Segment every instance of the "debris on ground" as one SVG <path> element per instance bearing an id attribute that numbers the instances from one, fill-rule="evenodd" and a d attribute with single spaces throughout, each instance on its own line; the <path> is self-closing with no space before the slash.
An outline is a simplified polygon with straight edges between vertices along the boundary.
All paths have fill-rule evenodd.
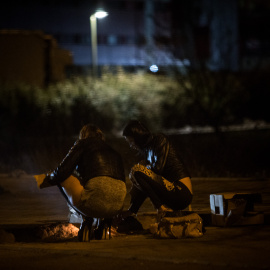
<path id="1" fill-rule="evenodd" d="M 36 233 L 36 237 L 41 240 L 44 241 L 53 241 L 51 242 L 70 240 L 74 238 L 77 238 L 78 234 L 79 228 L 69 223 L 59 223 L 61 224 L 56 224 L 44 225 L 38 228 Z"/>

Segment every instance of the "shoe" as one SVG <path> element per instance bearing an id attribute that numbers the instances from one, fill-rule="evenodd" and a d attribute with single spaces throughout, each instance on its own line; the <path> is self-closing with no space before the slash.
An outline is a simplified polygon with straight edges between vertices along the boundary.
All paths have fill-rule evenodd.
<path id="1" fill-rule="evenodd" d="M 165 217 L 167 212 L 172 212 L 172 209 L 168 208 L 163 205 L 161 205 L 161 206 L 157 211 L 157 223 L 158 223 L 163 219 L 161 218 Z"/>
<path id="2" fill-rule="evenodd" d="M 100 240 L 108 238 L 107 237 L 108 232 L 109 234 L 109 239 L 111 239 L 111 232 L 112 218 L 105 218 L 100 220 L 98 227 L 94 230 L 94 237 L 96 240 Z"/>
<path id="3" fill-rule="evenodd" d="M 93 224 L 93 218 L 87 218 L 89 217 L 85 218 L 84 219 L 80 227 L 78 234 L 78 241 L 81 242 L 88 242 L 94 238 L 94 227 L 92 226 Z"/>

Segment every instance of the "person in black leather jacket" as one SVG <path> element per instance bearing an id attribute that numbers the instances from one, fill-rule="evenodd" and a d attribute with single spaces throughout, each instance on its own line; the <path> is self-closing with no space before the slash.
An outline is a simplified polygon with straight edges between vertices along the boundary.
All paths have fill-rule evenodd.
<path id="1" fill-rule="evenodd" d="M 193 195 L 191 181 L 189 173 L 172 142 L 163 133 L 155 134 L 151 133 L 142 123 L 136 120 L 131 120 L 126 126 L 123 131 L 123 135 L 131 147 L 137 150 L 144 158 L 142 162 L 133 166 L 130 173 L 129 177 L 132 183 L 132 187 L 130 191 L 131 199 L 129 210 L 122 212 L 122 219 L 132 214 L 136 214 L 147 197 L 149 197 L 158 214 L 158 220 L 162 217 L 169 208 L 173 210 L 182 210 L 189 206 L 192 200 Z"/>
<path id="2" fill-rule="evenodd" d="M 53 172 L 47 174 L 40 188 L 59 184 L 62 188 L 66 197 L 75 209 L 87 217 L 104 218 L 110 218 L 116 215 L 122 210 L 124 201 L 126 194 L 126 189 L 124 168 L 120 154 L 117 152 L 106 143 L 102 131 L 94 125 L 88 124 L 83 127 L 80 132 L 79 138 L 75 143 L 61 163 Z"/>

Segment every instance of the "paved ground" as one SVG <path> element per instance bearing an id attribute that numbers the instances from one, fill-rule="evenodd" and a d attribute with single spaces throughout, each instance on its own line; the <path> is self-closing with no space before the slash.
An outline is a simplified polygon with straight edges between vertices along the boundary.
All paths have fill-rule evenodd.
<path id="1" fill-rule="evenodd" d="M 133 269 L 233 269 L 270 269 L 269 253 L 270 249 L 270 224 L 269 220 L 270 208 L 270 179 L 193 179 L 194 199 L 192 205 L 193 210 L 199 213 L 205 219 L 206 233 L 202 238 L 170 239 L 154 239 L 151 234 L 120 235 L 110 240 L 92 241 L 88 243 L 80 243 L 74 238 L 63 241 L 44 241 L 29 237 L 34 230 L 39 227 L 60 222 L 68 222 L 68 215 L 69 211 L 66 203 L 55 187 L 39 191 L 32 176 L 18 173 L 11 175 L 0 175 L 0 186 L 5 192 L 0 193 L 0 228 L 6 232 L 12 232 L 15 236 L 15 242 L 8 241 L 0 243 L 0 261 L 1 269 L 70 269 L 77 267 L 87 267 L 87 269 L 125 269 L 129 267 Z M 255 211 L 263 211 L 265 215 L 265 225 L 257 225 L 225 228 L 212 226 L 209 222 L 210 210 L 209 195 L 221 192 L 258 192 L 262 194 L 263 203 L 255 206 Z M 137 218 L 146 229 L 154 220 L 154 213 L 150 202 L 146 200 Z M 127 207 L 129 198 L 127 197 L 124 207 Z M 24 233 L 27 237 L 23 237 Z"/>

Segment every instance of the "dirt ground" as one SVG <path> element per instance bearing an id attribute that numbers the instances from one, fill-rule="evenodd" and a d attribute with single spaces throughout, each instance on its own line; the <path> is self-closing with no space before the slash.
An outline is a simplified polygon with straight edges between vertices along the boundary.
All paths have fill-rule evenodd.
<path id="1" fill-rule="evenodd" d="M 68 215 L 69 211 L 66 202 L 59 194 L 57 189 L 38 190 L 30 175 L 13 176 L 9 175 L 0 175 L 0 185 L 2 189 L 0 196 L 1 205 L 0 210 L 0 235 L 3 230 L 7 239 L 0 244 L 0 261 L 1 269 L 71 269 L 83 267 L 87 269 L 124 269 L 128 268 L 137 269 L 206 269 L 270 269 L 270 262 L 268 257 L 270 250 L 270 232 L 269 219 L 267 224 L 226 228 L 207 225 L 205 235 L 200 238 L 168 239 L 155 239 L 150 233 L 130 234 L 119 234 L 110 240 L 94 240 L 90 242 L 79 243 L 76 234 L 77 226 L 68 225 Z M 259 181 L 250 179 L 194 179 L 193 183 L 194 193 L 193 210 L 202 214 L 210 214 L 209 199 L 209 194 L 220 192 L 244 191 L 261 192 L 264 204 L 256 206 L 256 211 L 270 212 L 270 183 L 268 179 Z M 143 206 L 137 218 L 144 227 L 152 222 L 153 209 L 148 200 Z M 128 205 L 128 197 L 124 207 Z"/>
<path id="2" fill-rule="evenodd" d="M 18 242 L 11 244 L 0 244 L 0 255 L 1 269 L 72 269 L 83 266 L 87 269 L 124 269 L 128 268 L 135 269 L 211 269 L 270 269 L 270 264 L 268 258 L 270 247 L 269 243 L 270 235 L 270 226 L 253 226 L 236 229 L 212 228 L 207 228 L 207 232 L 202 238 L 192 239 L 165 239 L 161 240 L 155 239 L 148 235 L 137 235 L 116 237 L 110 240 L 103 240 L 84 243 L 69 240 L 64 242 L 37 242 L 33 243 Z"/>

